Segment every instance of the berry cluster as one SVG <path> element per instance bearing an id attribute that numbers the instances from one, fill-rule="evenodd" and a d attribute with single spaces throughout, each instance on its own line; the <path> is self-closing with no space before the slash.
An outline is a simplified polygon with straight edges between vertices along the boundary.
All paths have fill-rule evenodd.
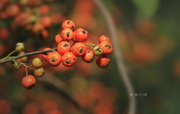
<path id="1" fill-rule="evenodd" d="M 57 51 L 46 53 L 48 54 L 43 54 L 40 56 L 51 64 L 51 65 L 56 66 L 60 64 L 62 62 L 63 65 L 69 67 L 75 64 L 77 57 L 81 57 L 82 58 L 84 62 L 90 63 L 94 60 L 95 56 L 98 56 L 96 60 L 97 65 L 102 68 L 103 68 L 107 67 L 110 61 L 110 60 L 108 57 L 108 55 L 112 53 L 113 49 L 111 42 L 110 44 L 110 39 L 106 36 L 105 35 L 101 35 L 99 38 L 99 44 L 87 43 L 84 42 L 88 40 L 88 31 L 83 28 L 79 28 L 75 29 L 75 24 L 74 22 L 70 20 L 67 20 L 62 23 L 62 32 L 61 30 L 60 34 L 57 34 L 54 39 L 57 44 Z M 46 48 L 42 50 L 48 50 L 52 48 L 50 48 Z"/>
<path id="2" fill-rule="evenodd" d="M 36 84 L 36 78 L 34 77 L 40 78 L 38 77 L 42 77 L 45 73 L 44 69 L 42 68 L 42 64 L 43 64 L 41 59 L 36 57 L 31 61 L 31 65 L 28 65 L 23 62 L 27 62 L 28 58 L 25 56 L 23 57 L 22 57 L 16 60 L 13 60 L 13 64 L 16 69 L 18 69 L 22 67 L 23 65 L 26 69 L 26 76 L 24 78 L 23 76 L 22 83 L 23 87 L 26 88 L 30 89 L 31 88 Z M 18 42 L 16 45 L 16 47 L 14 51 L 11 52 L 13 53 L 9 53 L 11 54 L 3 59 L 6 59 L 11 58 L 10 55 L 16 52 L 18 52 L 18 56 L 23 56 L 25 54 L 24 49 L 25 48 L 24 43 Z M 32 75 L 28 75 L 28 71 L 27 70 L 30 69 L 34 71 L 34 76 Z"/>
<path id="3" fill-rule="evenodd" d="M 32 55 L 39 54 L 34 58 L 33 58 L 29 65 L 25 64 L 25 62 L 27 62 L 29 54 L 25 53 L 24 50 L 25 46 L 24 43 L 20 42 L 16 44 L 16 47 L 14 51 L 4 58 L 1 60 L 11 59 L 15 68 L 18 69 L 22 66 L 26 67 L 26 76 L 22 78 L 22 83 L 23 87 L 28 88 L 28 89 L 33 87 L 37 82 L 36 77 L 41 77 L 45 74 L 45 70 L 42 68 L 43 62 L 44 60 L 52 66 L 57 66 L 61 64 L 67 67 L 69 67 L 73 66 L 76 62 L 78 57 L 83 59 L 82 60 L 87 63 L 91 63 L 96 57 L 96 62 L 99 67 L 102 68 L 106 68 L 110 62 L 110 60 L 107 56 L 112 53 L 113 49 L 111 42 L 110 44 L 110 40 L 107 36 L 103 35 L 102 34 L 99 38 L 99 44 L 87 43 L 88 37 L 88 31 L 83 28 L 79 28 L 75 29 L 75 24 L 72 20 L 67 20 L 62 23 L 62 29 L 59 34 L 57 34 L 54 38 L 54 39 L 56 43 L 57 44 L 55 48 L 51 48 L 47 47 L 40 49 L 39 53 L 32 54 Z M 14 53 L 17 53 L 18 51 L 18 59 L 13 59 L 14 56 L 10 56 Z M 32 75 L 28 75 L 28 69 L 33 70 L 34 76 Z"/>

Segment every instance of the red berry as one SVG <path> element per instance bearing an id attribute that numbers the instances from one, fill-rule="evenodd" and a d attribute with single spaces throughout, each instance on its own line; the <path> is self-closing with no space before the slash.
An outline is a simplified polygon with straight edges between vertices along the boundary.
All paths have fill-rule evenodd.
<path id="1" fill-rule="evenodd" d="M 41 32 L 44 28 L 45 27 L 41 24 L 43 23 L 37 22 L 32 26 L 32 31 L 36 34 L 40 34 Z"/>
<path id="2" fill-rule="evenodd" d="M 62 62 L 64 66 L 68 66 L 69 67 L 75 64 L 76 60 L 76 56 L 72 53 L 70 52 L 65 53 L 62 57 Z"/>
<path id="3" fill-rule="evenodd" d="M 57 44 L 58 44 L 63 40 L 59 34 L 57 34 L 54 39 Z"/>
<path id="4" fill-rule="evenodd" d="M 22 83 L 23 87 L 27 89 L 31 89 L 36 83 L 36 78 L 32 75 L 28 75 L 24 77 L 23 76 Z"/>
<path id="5" fill-rule="evenodd" d="M 72 40 L 74 36 L 74 32 L 69 28 L 66 28 L 61 31 L 61 35 L 63 39 L 63 40 L 67 40 L 68 41 Z"/>
<path id="6" fill-rule="evenodd" d="M 79 56 L 79 57 L 84 55 L 87 49 L 87 47 L 84 43 L 79 42 L 75 43 L 72 47 L 72 52 L 75 56 Z"/>
<path id="7" fill-rule="evenodd" d="M 107 36 L 103 35 L 102 34 L 99 38 L 99 43 L 104 42 L 102 41 L 106 41 L 110 42 L 110 40 Z"/>
<path id="8" fill-rule="evenodd" d="M 41 18 L 41 22 L 42 24 L 45 28 L 49 28 L 51 25 L 52 21 L 50 17 L 49 16 L 45 16 Z"/>
<path id="9" fill-rule="evenodd" d="M 70 43 L 66 41 L 63 41 L 59 43 L 57 47 L 57 50 L 59 54 L 63 55 L 65 53 L 69 52 L 71 47 Z"/>
<path id="10" fill-rule="evenodd" d="M 9 32 L 7 28 L 3 27 L 1 28 L 0 29 L 0 39 L 3 40 L 10 38 L 9 37 Z"/>
<path id="11" fill-rule="evenodd" d="M 96 60 L 97 65 L 102 68 L 104 68 L 108 67 L 109 63 L 110 63 L 110 59 L 107 57 L 105 57 L 99 56 Z"/>
<path id="12" fill-rule="evenodd" d="M 82 42 L 87 40 L 88 38 L 88 33 L 85 29 L 81 28 L 79 28 L 75 31 L 74 35 L 75 33 L 74 37 L 75 35 L 74 40 L 75 41 Z"/>
<path id="13" fill-rule="evenodd" d="M 47 60 L 51 65 L 56 66 L 60 64 L 61 62 L 61 55 L 57 52 L 49 52 L 47 56 Z"/>
<path id="14" fill-rule="evenodd" d="M 112 53 L 113 49 L 112 44 L 111 43 L 107 41 L 104 41 L 100 43 L 99 46 L 101 49 L 102 47 L 103 53 L 101 54 L 105 55 L 108 55 Z"/>
<path id="15" fill-rule="evenodd" d="M 16 4 L 10 4 L 12 5 L 8 5 L 6 11 L 8 15 L 12 17 L 16 16 L 20 13 L 20 9 L 18 5 Z"/>
<path id="16" fill-rule="evenodd" d="M 69 28 L 73 30 L 74 30 L 75 26 L 75 23 L 71 20 L 67 20 L 63 22 L 62 25 L 62 29 Z"/>
<path id="17" fill-rule="evenodd" d="M 49 31 L 45 29 L 41 31 L 42 37 L 43 39 L 47 39 L 49 36 Z"/>
<path id="18" fill-rule="evenodd" d="M 83 60 L 88 63 L 92 62 L 93 61 L 95 56 L 93 51 L 91 50 L 87 50 L 83 57 Z"/>
<path id="19" fill-rule="evenodd" d="M 45 15 L 48 14 L 50 9 L 48 5 L 41 5 L 40 8 L 40 12 Z"/>

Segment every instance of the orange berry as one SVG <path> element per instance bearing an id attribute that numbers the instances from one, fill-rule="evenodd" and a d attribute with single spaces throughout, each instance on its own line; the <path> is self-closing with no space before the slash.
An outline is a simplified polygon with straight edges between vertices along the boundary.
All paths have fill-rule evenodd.
<path id="1" fill-rule="evenodd" d="M 100 43 L 99 46 L 101 49 L 102 47 L 103 53 L 101 54 L 105 55 L 108 55 L 112 53 L 113 49 L 112 44 L 111 43 L 107 41 L 104 41 Z"/>
<path id="2" fill-rule="evenodd" d="M 32 75 L 28 75 L 24 77 L 23 76 L 22 83 L 23 87 L 27 89 L 31 89 L 34 85 L 35 87 L 36 82 L 36 78 Z"/>
<path id="3" fill-rule="evenodd" d="M 57 52 L 49 52 L 47 56 L 47 60 L 51 65 L 56 66 L 60 64 L 61 62 L 61 55 Z"/>

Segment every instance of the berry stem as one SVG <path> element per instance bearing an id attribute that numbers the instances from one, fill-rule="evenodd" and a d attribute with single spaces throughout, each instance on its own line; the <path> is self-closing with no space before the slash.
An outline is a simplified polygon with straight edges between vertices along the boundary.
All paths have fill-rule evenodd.
<path id="1" fill-rule="evenodd" d="M 26 70 L 26 76 L 28 76 L 28 68 L 26 67 L 25 66 Z"/>
<path id="2" fill-rule="evenodd" d="M 31 70 L 36 70 L 30 66 L 29 66 L 22 62 L 18 62 L 18 63 Z"/>
<path id="3" fill-rule="evenodd" d="M 17 51 L 15 50 L 13 50 L 13 51 L 9 53 L 6 57 L 2 58 L 2 60 L 6 60 L 7 59 L 13 54 Z"/>

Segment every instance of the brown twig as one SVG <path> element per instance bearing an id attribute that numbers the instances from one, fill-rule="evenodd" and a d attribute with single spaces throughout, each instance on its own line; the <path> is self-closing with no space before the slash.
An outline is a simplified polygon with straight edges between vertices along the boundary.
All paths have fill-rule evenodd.
<path id="1" fill-rule="evenodd" d="M 56 49 L 50 49 L 52 50 L 47 50 L 37 51 L 26 53 L 20 56 L 16 56 L 10 57 L 4 60 L 0 60 L 0 64 L 7 63 L 8 62 L 12 62 L 14 60 L 24 57 L 34 55 L 41 54 L 54 51 Z"/>
<path id="2" fill-rule="evenodd" d="M 117 36 L 115 25 L 113 22 L 113 21 L 112 17 L 110 13 L 107 9 L 103 4 L 101 0 L 95 0 L 95 2 L 98 7 L 102 13 L 106 20 L 110 33 L 112 39 L 112 43 L 114 47 L 114 55 L 117 65 L 119 73 L 119 76 L 121 76 L 123 80 L 125 86 L 127 90 L 128 98 L 129 96 L 129 101 L 128 114 L 135 114 L 136 112 L 136 99 L 134 95 L 133 96 L 134 92 L 134 89 L 129 79 L 126 67 L 125 66 L 121 53 L 120 46 L 118 43 L 119 42 Z"/>

